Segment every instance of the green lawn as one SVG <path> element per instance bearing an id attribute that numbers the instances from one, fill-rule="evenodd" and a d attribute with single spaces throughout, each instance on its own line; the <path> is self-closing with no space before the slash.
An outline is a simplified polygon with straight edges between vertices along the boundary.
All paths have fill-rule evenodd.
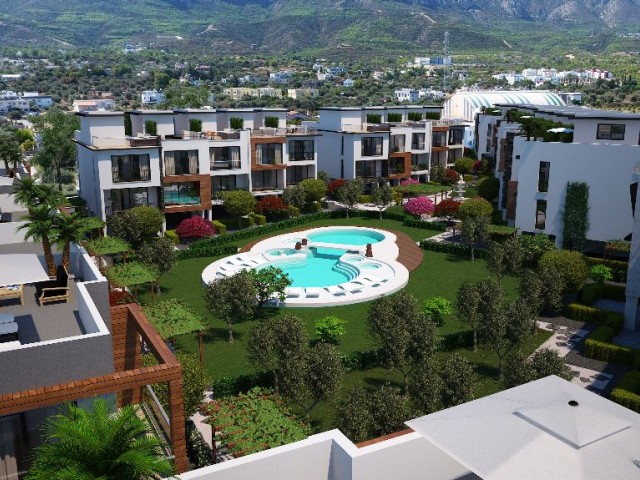
<path id="1" fill-rule="evenodd" d="M 177 297 L 183 299 L 204 317 L 211 327 L 204 337 L 206 366 L 214 379 L 248 373 L 255 371 L 246 358 L 245 349 L 251 330 L 259 320 L 247 321 L 234 325 L 235 343 L 227 343 L 227 326 L 211 316 L 205 304 L 200 276 L 203 269 L 217 258 L 207 257 L 180 261 L 174 270 L 160 279 L 161 297 Z M 432 296 L 442 296 L 454 300 L 458 288 L 463 281 L 484 279 L 488 274 L 484 260 L 471 261 L 461 257 L 447 254 L 425 251 L 423 264 L 412 273 L 406 291 L 416 296 L 421 301 Z M 345 353 L 376 348 L 367 330 L 366 321 L 369 302 L 338 307 L 308 308 L 267 309 L 263 315 L 281 315 L 287 313 L 299 316 L 304 322 L 310 335 L 313 336 L 314 321 L 324 316 L 334 315 L 345 319 L 347 332 L 341 339 L 339 349 Z M 477 366 L 480 379 L 475 396 L 483 396 L 500 390 L 501 386 L 496 379 L 496 358 L 490 351 L 484 350 L 474 353 L 466 348 L 456 350 Z M 417 241 L 433 235 L 438 232 L 405 227 L 398 221 L 356 218 L 320 221 L 308 224 L 308 228 L 327 225 L 358 225 L 385 228 L 404 232 Z M 345 376 L 344 389 L 361 382 L 370 385 L 386 382 L 399 383 L 400 379 L 396 373 L 381 369 L 373 369 L 368 371 L 350 373 Z M 322 430 L 334 427 L 334 402 L 326 402 L 313 411 L 312 420 Z M 442 335 L 467 330 L 452 314 L 438 330 Z M 198 353 L 197 336 L 186 335 L 177 338 L 179 350 Z M 508 277 L 502 280 L 508 298 L 515 298 L 518 279 Z M 532 351 L 548 337 L 544 332 L 532 338 L 527 350 Z M 438 355 L 449 355 L 448 351 Z M 142 297 L 147 302 L 149 297 Z"/>

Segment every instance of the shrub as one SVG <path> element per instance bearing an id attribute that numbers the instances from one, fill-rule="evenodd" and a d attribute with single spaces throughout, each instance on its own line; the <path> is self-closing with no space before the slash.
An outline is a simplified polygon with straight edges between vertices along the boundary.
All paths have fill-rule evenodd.
<path id="1" fill-rule="evenodd" d="M 540 258 L 547 252 L 556 249 L 555 243 L 549 239 L 549 237 L 543 234 L 537 234 L 535 235 L 521 235 L 517 237 L 517 239 L 524 251 L 524 265 L 530 268 L 537 268 Z"/>
<path id="2" fill-rule="evenodd" d="M 254 219 L 255 225 L 261 226 L 266 224 L 267 220 L 266 216 L 254 213 L 253 212 L 250 216 Z"/>
<path id="3" fill-rule="evenodd" d="M 470 256 L 471 251 L 471 247 L 465 244 L 438 242 L 431 241 L 427 239 L 420 242 L 420 247 L 423 249 L 443 253 L 453 254 L 457 255 Z M 487 251 L 482 249 L 475 249 L 475 258 L 486 258 L 487 254 Z"/>
<path id="4" fill-rule="evenodd" d="M 500 184 L 499 180 L 495 177 L 491 176 L 492 177 L 485 177 L 481 179 L 477 186 L 477 190 L 479 195 L 486 200 L 491 201 L 498 197 Z"/>
<path id="5" fill-rule="evenodd" d="M 443 175 L 438 181 L 444 185 L 452 185 L 456 183 L 460 180 L 460 176 L 459 175 L 455 170 L 449 169 L 445 171 Z"/>
<path id="6" fill-rule="evenodd" d="M 124 290 L 111 290 L 109 293 L 109 305 L 111 306 L 128 304 L 129 303 L 135 303 L 135 297 L 128 292 Z"/>
<path id="7" fill-rule="evenodd" d="M 640 386 L 640 372 L 635 371 L 631 371 L 623 374 L 618 385 L 616 385 L 609 398 L 613 401 L 625 407 L 640 413 Z"/>
<path id="8" fill-rule="evenodd" d="M 346 324 L 345 320 L 335 316 L 328 316 L 320 319 L 315 322 L 315 334 L 321 342 L 337 344 L 340 336 L 344 335 L 346 333 L 345 324 Z"/>
<path id="9" fill-rule="evenodd" d="M 168 230 L 165 232 L 165 236 L 171 240 L 176 246 L 180 241 L 179 237 L 175 230 Z"/>
<path id="10" fill-rule="evenodd" d="M 457 216 L 461 203 L 452 199 L 446 199 L 435 205 L 434 214 L 437 217 L 452 218 Z"/>
<path id="11" fill-rule="evenodd" d="M 626 299 L 625 288 L 621 286 L 615 285 L 593 283 L 585 285 L 581 291 L 579 296 L 580 302 L 586 305 L 592 305 L 599 299 L 603 298 L 625 302 Z"/>
<path id="12" fill-rule="evenodd" d="M 408 120 L 411 121 L 421 121 L 423 118 L 423 114 L 419 112 L 409 112 L 408 115 Z"/>
<path id="13" fill-rule="evenodd" d="M 329 182 L 329 183 L 327 187 L 327 194 L 334 198 L 338 190 L 342 188 L 345 184 L 347 180 L 341 179 L 336 179 Z"/>
<path id="14" fill-rule="evenodd" d="M 439 120 L 441 117 L 441 113 L 439 112 L 426 112 L 425 114 L 425 118 L 431 120 Z"/>
<path id="15" fill-rule="evenodd" d="M 493 207 L 490 202 L 480 197 L 475 197 L 462 202 L 458 211 L 458 217 L 463 219 L 467 217 L 477 218 L 482 216 L 489 217 L 493 214 Z"/>
<path id="16" fill-rule="evenodd" d="M 609 281 L 613 279 L 612 270 L 610 267 L 603 265 L 593 265 L 589 270 L 589 277 L 596 282 L 602 283 L 606 281 Z"/>
<path id="17" fill-rule="evenodd" d="M 305 193 L 305 198 L 307 203 L 318 202 L 327 194 L 328 187 L 324 181 L 320 179 L 304 179 L 299 184 Z"/>
<path id="18" fill-rule="evenodd" d="M 195 119 L 195 118 L 189 120 L 189 130 L 193 132 L 201 132 L 202 130 L 202 120 L 200 119 Z"/>
<path id="19" fill-rule="evenodd" d="M 268 128 L 278 128 L 279 124 L 279 120 L 278 117 L 274 116 L 266 116 L 264 119 L 264 126 Z"/>
<path id="20" fill-rule="evenodd" d="M 198 239 L 210 237 L 215 234 L 215 230 L 211 222 L 199 216 L 192 216 L 181 221 L 176 230 L 177 235 L 179 236 L 181 240 L 190 239 Z"/>
<path id="21" fill-rule="evenodd" d="M 444 322 L 444 317 L 452 313 L 452 302 L 444 297 L 438 296 L 425 299 L 423 306 L 425 314 L 431 318 L 437 326 L 442 326 Z"/>
<path id="22" fill-rule="evenodd" d="M 476 160 L 469 158 L 462 157 L 455 160 L 454 165 L 454 170 L 463 175 L 471 173 Z"/>
<path id="23" fill-rule="evenodd" d="M 588 272 L 586 263 L 583 256 L 580 252 L 565 250 L 551 250 L 542 255 L 539 262 L 540 267 L 555 270 L 562 275 L 566 290 L 577 290 L 582 287 L 587 277 Z"/>
<path id="24" fill-rule="evenodd" d="M 255 209 L 258 212 L 264 215 L 271 217 L 285 217 L 288 213 L 289 208 L 282 198 L 275 196 L 266 196 L 257 202 Z"/>
<path id="25" fill-rule="evenodd" d="M 244 123 L 244 119 L 237 117 L 231 117 L 230 120 L 230 128 L 235 130 L 239 130 L 243 129 Z"/>
<path id="26" fill-rule="evenodd" d="M 225 192 L 223 198 L 225 210 L 232 216 L 239 216 L 248 215 L 254 208 L 256 204 L 256 199 L 251 193 L 245 190 L 233 190 Z"/>
<path id="27" fill-rule="evenodd" d="M 216 220 L 214 220 L 211 222 L 215 230 L 218 234 L 219 235 L 225 235 L 227 232 L 227 226 L 221 222 Z"/>
<path id="28" fill-rule="evenodd" d="M 366 121 L 367 123 L 376 124 L 380 124 L 382 120 L 382 118 L 380 114 L 367 114 L 366 117 Z"/>
<path id="29" fill-rule="evenodd" d="M 624 319 L 623 315 L 616 312 L 598 309 L 577 303 L 569 303 L 565 309 L 565 315 L 569 318 L 588 323 L 593 323 L 602 326 L 606 326 L 612 328 L 615 332 L 619 332 L 623 328 Z"/>
<path id="30" fill-rule="evenodd" d="M 395 113 L 391 112 L 387 114 L 387 121 L 393 123 L 402 122 L 402 114 L 400 113 Z"/>
<path id="31" fill-rule="evenodd" d="M 148 120 L 144 122 L 144 129 L 146 134 L 151 135 L 156 135 L 157 133 L 157 125 L 156 121 Z"/>
<path id="32" fill-rule="evenodd" d="M 589 266 L 598 265 L 605 265 L 611 268 L 612 272 L 613 280 L 620 283 L 626 283 L 626 280 L 628 268 L 628 264 L 626 261 L 610 260 L 606 260 L 599 258 L 589 257 L 585 257 L 586 262 Z"/>
<path id="33" fill-rule="evenodd" d="M 423 214 L 432 214 L 434 210 L 434 205 L 432 200 L 425 196 L 418 196 L 410 199 L 404 206 L 405 212 L 409 214 L 417 217 Z"/>
<path id="34" fill-rule="evenodd" d="M 563 216 L 563 248 L 574 250 L 583 251 L 586 239 L 586 235 L 589 229 L 589 187 L 586 183 L 578 182 L 568 182 L 565 199 L 565 206 Z"/>
<path id="35" fill-rule="evenodd" d="M 370 195 L 364 195 L 364 194 L 360 196 L 359 203 L 364 204 L 373 203 L 372 200 L 372 196 Z"/>
<path id="36" fill-rule="evenodd" d="M 590 358 L 606 362 L 620 364 L 631 368 L 635 367 L 637 357 L 639 352 L 610 343 L 616 333 L 612 327 L 602 326 L 597 328 L 589 334 L 584 343 L 584 355 Z"/>
<path id="37" fill-rule="evenodd" d="M 400 183 L 400 186 L 417 185 L 420 183 L 417 179 L 409 178 L 404 180 L 403 179 Z"/>
<path id="38" fill-rule="evenodd" d="M 242 216 L 244 217 L 240 217 L 240 226 L 242 229 L 252 227 L 255 225 L 255 219 L 251 216 Z"/>

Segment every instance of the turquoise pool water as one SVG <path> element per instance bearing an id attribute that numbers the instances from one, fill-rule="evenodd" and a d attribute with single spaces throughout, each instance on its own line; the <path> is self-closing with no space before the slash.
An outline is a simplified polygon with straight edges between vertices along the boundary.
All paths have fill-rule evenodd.
<path id="1" fill-rule="evenodd" d="M 315 233 L 308 234 L 308 239 L 313 242 L 319 242 L 345 245 L 362 246 L 375 243 L 382 241 L 385 237 L 382 233 L 362 228 L 360 229 L 339 229 L 326 231 L 322 231 Z"/>
<path id="2" fill-rule="evenodd" d="M 355 267 L 343 263 L 339 263 L 339 259 L 345 252 L 344 250 L 330 249 L 320 249 L 312 248 L 306 251 L 307 255 L 306 259 L 288 260 L 285 258 L 271 262 L 269 265 L 280 268 L 287 273 L 292 281 L 292 287 L 321 287 L 340 284 L 350 281 L 359 273 Z"/>

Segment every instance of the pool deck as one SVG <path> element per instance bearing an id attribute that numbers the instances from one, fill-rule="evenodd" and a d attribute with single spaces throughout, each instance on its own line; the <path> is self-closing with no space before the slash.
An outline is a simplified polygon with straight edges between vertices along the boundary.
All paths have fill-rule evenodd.
<path id="1" fill-rule="evenodd" d="M 396 235 L 396 243 L 399 249 L 399 254 L 397 261 L 403 265 L 410 273 L 419 267 L 423 261 L 424 255 L 422 250 L 411 237 L 404 233 L 392 230 L 385 229 L 377 227 L 373 227 L 374 228 L 392 233 Z M 253 246 L 267 238 L 282 235 L 282 232 L 255 240 L 243 246 L 240 250 L 241 253 L 249 252 Z M 313 228 L 303 227 L 295 229 L 289 230 L 288 233 L 300 231 L 313 230 Z M 363 228 L 373 228 L 370 226 L 363 226 Z M 320 229 L 325 227 L 316 227 Z M 353 226 L 358 228 L 358 225 Z"/>

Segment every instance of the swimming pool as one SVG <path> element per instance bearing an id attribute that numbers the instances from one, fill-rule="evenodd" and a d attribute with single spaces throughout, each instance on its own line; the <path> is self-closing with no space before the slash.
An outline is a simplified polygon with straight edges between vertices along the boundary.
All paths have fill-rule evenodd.
<path id="1" fill-rule="evenodd" d="M 292 282 L 292 287 L 322 287 L 341 284 L 351 281 L 359 274 L 359 270 L 351 264 L 339 261 L 341 257 L 345 252 L 344 250 L 323 248 L 310 248 L 305 250 L 303 255 L 296 255 L 289 258 L 285 257 L 268 263 L 258 269 L 273 266 L 282 269 L 289 277 Z"/>
<path id="2" fill-rule="evenodd" d="M 353 228 L 351 229 L 324 229 L 320 231 L 311 233 L 307 237 L 310 241 L 330 244 L 334 244 L 356 246 L 364 246 L 382 241 L 385 237 L 385 235 L 377 231 L 364 228 Z"/>

